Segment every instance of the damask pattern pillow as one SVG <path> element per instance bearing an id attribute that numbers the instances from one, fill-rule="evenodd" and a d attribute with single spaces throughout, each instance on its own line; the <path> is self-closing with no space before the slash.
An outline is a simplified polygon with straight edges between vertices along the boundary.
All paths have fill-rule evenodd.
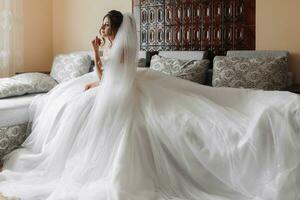
<path id="1" fill-rule="evenodd" d="M 65 81 L 81 76 L 89 72 L 89 71 L 91 64 L 91 58 L 89 55 L 85 54 L 78 54 L 75 53 L 71 54 L 62 54 L 55 57 L 52 67 L 50 75 L 53 78 L 59 83 Z"/>
<path id="2" fill-rule="evenodd" d="M 20 147 L 20 146 L 28 136 L 30 132 L 29 126 L 30 125 L 26 123 L 24 124 L 17 125 L 6 127 L 0 127 L 0 159 L 4 158 L 2 157 L 9 153 L 13 150 Z"/>
<path id="3" fill-rule="evenodd" d="M 47 92 L 57 85 L 57 83 L 53 78 L 46 74 L 40 73 L 23 73 L 25 74 L 20 74 L 13 77 L 12 78 L 14 79 L 30 85 L 32 86 L 32 89 L 26 92 L 28 93 L 32 93 Z"/>
<path id="4" fill-rule="evenodd" d="M 205 82 L 205 75 L 209 65 L 209 61 L 207 60 L 182 60 L 171 58 L 166 58 L 158 55 L 154 55 L 153 57 L 152 55 L 151 61 L 150 68 L 172 76 L 174 76 L 202 84 Z"/>
<path id="5" fill-rule="evenodd" d="M 243 88 L 247 88 L 269 90 L 282 90 L 286 89 L 287 85 L 288 73 L 288 63 L 286 57 L 269 57 L 253 58 L 231 57 L 227 57 L 217 56 L 214 60 L 212 85 L 215 87 L 226 87 Z"/>
<path id="6" fill-rule="evenodd" d="M 138 67 L 143 68 L 147 67 L 146 66 L 146 59 L 144 58 L 139 58 L 138 61 Z"/>
<path id="7" fill-rule="evenodd" d="M 26 83 L 24 83 L 21 81 L 10 78 L 1 78 L 0 81 L 0 98 L 4 98 L 8 97 L 17 96 L 25 94 L 33 89 L 31 85 Z"/>

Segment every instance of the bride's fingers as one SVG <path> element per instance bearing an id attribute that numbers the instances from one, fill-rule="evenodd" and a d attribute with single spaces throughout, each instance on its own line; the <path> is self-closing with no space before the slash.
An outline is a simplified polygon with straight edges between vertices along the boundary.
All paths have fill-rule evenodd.
<path id="1" fill-rule="evenodd" d="M 101 40 L 97 35 L 96 41 L 99 46 L 100 46 L 102 42 Z"/>
<path id="2" fill-rule="evenodd" d="M 97 65 L 97 69 L 101 74 L 103 72 L 103 68 L 98 66 Z"/>
<path id="3" fill-rule="evenodd" d="M 101 41 L 99 40 L 93 40 L 92 43 L 93 46 L 100 46 L 101 45 Z"/>
<path id="4" fill-rule="evenodd" d="M 90 88 L 90 84 L 86 84 L 88 85 L 85 85 L 85 90 L 88 90 Z"/>
<path id="5" fill-rule="evenodd" d="M 101 41 L 99 39 L 97 42 L 98 47 L 99 46 L 101 45 Z"/>
<path id="6" fill-rule="evenodd" d="M 97 44 L 98 36 L 96 36 L 96 38 L 92 40 L 92 44 Z"/>

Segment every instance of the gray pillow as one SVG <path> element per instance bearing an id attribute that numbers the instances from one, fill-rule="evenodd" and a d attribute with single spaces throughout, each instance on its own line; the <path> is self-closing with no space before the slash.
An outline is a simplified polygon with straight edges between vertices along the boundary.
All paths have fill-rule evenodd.
<path id="1" fill-rule="evenodd" d="M 171 58 L 166 58 L 158 55 L 154 55 L 153 57 L 152 55 L 151 61 L 150 68 L 172 76 L 174 76 L 202 84 L 205 82 L 205 75 L 209 65 L 209 60 L 182 60 Z"/>
<path id="2" fill-rule="evenodd" d="M 12 78 L 12 79 L 17 80 L 26 84 L 28 84 L 32 86 L 32 89 L 26 92 L 29 93 L 34 93 L 47 92 L 57 85 L 57 83 L 53 78 L 46 74 L 40 73 L 23 73 L 25 74 L 20 74 L 13 77 Z"/>
<path id="3" fill-rule="evenodd" d="M 33 89 L 31 85 L 26 83 L 24 83 L 21 81 L 10 78 L 0 78 L 0 98 L 4 98 L 8 97 L 17 96 L 25 94 Z"/>
<path id="4" fill-rule="evenodd" d="M 91 64 L 91 57 L 87 54 L 72 53 L 70 54 L 62 54 L 55 57 L 50 75 L 53 78 L 59 83 L 65 81 L 81 76 L 89 72 L 89 71 Z"/>
<path id="5" fill-rule="evenodd" d="M 244 88 L 248 88 L 270 90 L 282 90 L 286 89 L 287 85 L 288 63 L 286 57 L 267 57 L 253 58 L 233 57 L 229 57 L 217 56 L 214 60 L 212 85 L 216 87 L 225 87 Z"/>
<path id="6" fill-rule="evenodd" d="M 20 147 L 20 146 L 28 136 L 29 132 L 28 130 L 29 127 L 27 123 L 23 124 L 6 127 L 0 127 L 0 159 L 2 159 L 6 154 L 11 152 L 12 150 L 17 148 Z"/>
<path id="7" fill-rule="evenodd" d="M 146 66 L 146 59 L 144 58 L 139 58 L 138 61 L 138 67 L 143 68 L 147 67 Z"/>

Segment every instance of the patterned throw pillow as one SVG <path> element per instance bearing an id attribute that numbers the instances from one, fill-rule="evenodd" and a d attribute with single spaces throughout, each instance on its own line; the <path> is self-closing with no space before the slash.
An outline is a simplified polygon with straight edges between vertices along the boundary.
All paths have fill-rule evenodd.
<path id="1" fill-rule="evenodd" d="M 12 150 L 17 148 L 21 146 L 21 145 L 28 136 L 30 132 L 30 124 L 25 123 L 25 124 L 16 125 L 7 127 L 0 127 L 0 159 L 4 158 L 2 157 L 4 156 L 12 151 Z"/>
<path id="2" fill-rule="evenodd" d="M 147 67 L 146 66 L 146 59 L 144 58 L 139 58 L 138 61 L 138 67 L 143 68 Z"/>
<path id="3" fill-rule="evenodd" d="M 282 90 L 286 89 L 287 85 L 288 63 L 286 57 L 269 57 L 253 58 L 231 57 L 226 57 L 218 56 L 214 58 L 213 74 L 213 78 L 212 85 L 215 87 L 223 87 L 246 88 L 258 89 L 271 90 Z"/>
<path id="4" fill-rule="evenodd" d="M 17 96 L 25 94 L 33 89 L 31 85 L 29 84 L 24 83 L 18 80 L 15 80 L 11 78 L 1 78 L 0 81 L 0 98 L 4 98 L 8 97 Z"/>
<path id="5" fill-rule="evenodd" d="M 40 73 L 23 73 L 25 74 L 20 74 L 13 77 L 11 78 L 20 81 L 26 84 L 28 84 L 32 86 L 32 90 L 31 90 L 26 93 L 32 93 L 47 92 L 57 85 L 57 83 L 53 78 L 46 74 Z"/>
<path id="6" fill-rule="evenodd" d="M 59 83 L 65 81 L 81 76 L 89 72 L 89 71 L 91 64 L 91 58 L 89 55 L 85 54 L 78 54 L 74 53 L 72 54 L 62 54 L 55 57 L 50 75 L 53 78 Z"/>
<path id="7" fill-rule="evenodd" d="M 156 70 L 166 74 L 178 77 L 195 82 L 200 83 L 202 83 L 201 84 L 205 82 L 205 75 L 209 65 L 209 61 L 207 60 L 181 60 L 170 58 L 166 58 L 158 55 L 154 55 L 151 59 L 151 63 L 150 68 L 154 70 Z"/>

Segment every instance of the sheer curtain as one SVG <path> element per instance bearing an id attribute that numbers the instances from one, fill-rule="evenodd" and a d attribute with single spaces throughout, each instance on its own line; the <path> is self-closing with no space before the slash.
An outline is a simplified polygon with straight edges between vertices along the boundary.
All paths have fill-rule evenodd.
<path id="1" fill-rule="evenodd" d="M 15 73 L 17 69 L 21 69 L 23 66 L 23 6 L 23 0 L 0 0 L 0 77 L 10 76 Z"/>

